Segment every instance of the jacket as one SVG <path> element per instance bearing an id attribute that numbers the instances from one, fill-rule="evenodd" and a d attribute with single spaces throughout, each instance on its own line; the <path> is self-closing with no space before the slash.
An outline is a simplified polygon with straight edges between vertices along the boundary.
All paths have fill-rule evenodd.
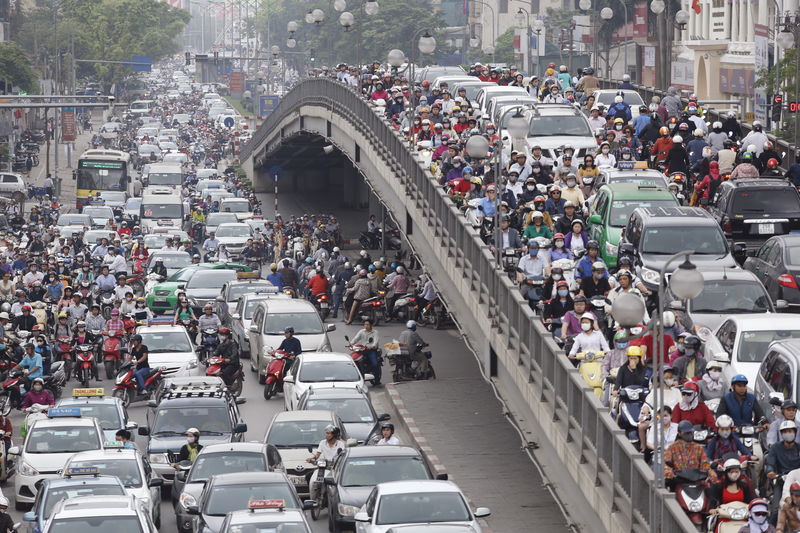
<path id="1" fill-rule="evenodd" d="M 769 448 L 765 461 L 765 468 L 767 473 L 774 472 L 780 475 L 786 474 L 791 471 L 800 468 L 800 447 L 796 444 L 790 447 L 786 446 L 784 442 L 779 442 Z"/>
<path id="2" fill-rule="evenodd" d="M 314 296 L 326 293 L 328 290 L 328 279 L 323 275 L 319 274 L 312 277 L 308 282 L 307 287 L 312 295 Z"/>
<path id="3" fill-rule="evenodd" d="M 791 497 L 786 499 L 781 506 L 778 514 L 778 518 L 776 530 L 777 533 L 792 533 L 795 531 L 800 530 L 800 509 L 792 503 Z"/>
<path id="4" fill-rule="evenodd" d="M 736 426 L 751 425 L 759 420 L 763 414 L 759 405 L 754 395 L 750 393 L 746 393 L 742 401 L 738 400 L 732 391 L 725 394 L 719 404 L 716 415 L 721 417 L 724 413 L 732 417 Z"/>

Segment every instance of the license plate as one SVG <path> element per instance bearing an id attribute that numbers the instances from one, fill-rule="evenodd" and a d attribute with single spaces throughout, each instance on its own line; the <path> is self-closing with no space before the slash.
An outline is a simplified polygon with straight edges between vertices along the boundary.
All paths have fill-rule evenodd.
<path id="1" fill-rule="evenodd" d="M 758 233 L 761 234 L 774 234 L 775 232 L 775 224 L 773 223 L 759 223 L 758 226 Z"/>
<path id="2" fill-rule="evenodd" d="M 292 476 L 290 475 L 289 477 L 293 485 L 306 485 L 307 483 L 305 476 Z"/>
<path id="3" fill-rule="evenodd" d="M 164 298 L 155 298 L 154 301 L 157 304 L 166 304 L 167 302 L 168 301 Z"/>
<path id="4" fill-rule="evenodd" d="M 322 308 L 328 308 L 329 306 L 329 304 L 327 303 L 321 303 L 320 306 Z"/>

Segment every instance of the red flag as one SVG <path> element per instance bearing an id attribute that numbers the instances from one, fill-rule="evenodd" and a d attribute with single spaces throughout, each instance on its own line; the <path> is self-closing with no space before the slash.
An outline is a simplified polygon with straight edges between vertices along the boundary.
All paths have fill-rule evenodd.
<path id="1" fill-rule="evenodd" d="M 692 3 L 692 9 L 696 12 L 694 13 L 700 14 L 702 10 L 702 7 L 699 1 L 700 0 L 693 0 Z"/>

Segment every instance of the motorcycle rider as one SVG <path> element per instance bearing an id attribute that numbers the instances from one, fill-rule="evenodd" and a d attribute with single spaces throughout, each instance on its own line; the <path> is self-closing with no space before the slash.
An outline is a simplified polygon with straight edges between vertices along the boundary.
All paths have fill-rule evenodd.
<path id="1" fill-rule="evenodd" d="M 732 180 L 740 178 L 756 178 L 760 177 L 760 172 L 757 167 L 753 164 L 754 158 L 754 154 L 750 152 L 745 152 L 742 156 L 741 162 L 737 165 L 736 165 L 731 174 L 730 179 Z"/>
<path id="2" fill-rule="evenodd" d="M 774 495 L 770 506 L 773 510 L 777 509 L 782 493 L 784 481 L 781 477 L 800 467 L 800 446 L 796 443 L 797 425 L 794 420 L 785 420 L 779 425 L 779 430 L 781 441 L 770 447 L 765 459 L 765 465 L 766 477 L 775 482 Z"/>
<path id="3" fill-rule="evenodd" d="M 545 255 L 540 253 L 540 246 L 537 241 L 533 240 L 528 243 L 528 254 L 520 258 L 517 267 L 517 281 L 520 285 L 520 290 L 523 296 L 533 305 L 542 299 L 541 291 L 541 287 L 525 283 L 526 280 L 543 281 L 548 274 L 549 268 L 548 262 Z"/>
<path id="4" fill-rule="evenodd" d="M 593 313 L 589 312 L 584 312 L 580 317 L 580 324 L 581 332 L 575 336 L 573 345 L 569 353 L 569 358 L 573 360 L 578 352 L 597 351 L 607 353 L 610 349 L 603 333 L 597 329 L 596 319 Z"/>
<path id="5" fill-rule="evenodd" d="M 136 379 L 139 392 L 144 392 L 146 388 L 145 384 L 150 375 L 151 370 L 148 359 L 148 347 L 142 343 L 142 335 L 136 334 L 130 337 L 129 357 L 136 360 L 136 368 L 134 375 Z"/>
<path id="6" fill-rule="evenodd" d="M 746 476 L 742 476 L 741 462 L 736 458 L 732 457 L 725 460 L 723 464 L 724 473 L 719 482 L 709 487 L 710 506 L 713 510 L 723 504 L 736 501 L 740 502 L 749 503 L 755 498 L 756 494 L 751 480 Z"/>
<path id="7" fill-rule="evenodd" d="M 703 402 L 699 401 L 699 388 L 695 381 L 688 381 L 681 386 L 681 400 L 673 411 L 672 418 L 673 422 L 680 423 L 687 420 L 692 426 L 699 425 L 708 428 L 713 428 L 716 423 L 713 413 L 710 410 Z"/>
<path id="8" fill-rule="evenodd" d="M 317 268 L 315 275 L 310 278 L 306 286 L 307 293 L 309 301 L 314 302 L 320 295 L 327 294 L 329 285 L 328 280 L 322 268 Z"/>
<path id="9" fill-rule="evenodd" d="M 218 332 L 220 342 L 216 350 L 215 356 L 222 358 L 222 374 L 223 380 L 228 387 L 232 386 L 234 374 L 238 371 L 241 366 L 239 356 L 239 347 L 233 339 L 230 330 L 225 327 L 221 327 Z"/>
<path id="10" fill-rule="evenodd" d="M 764 149 L 764 146 L 769 140 L 767 136 L 763 131 L 763 127 L 760 121 L 757 120 L 752 123 L 752 129 L 742 140 L 741 145 L 744 146 L 755 145 L 756 149 L 755 153 L 755 157 L 760 156 Z"/>
<path id="11" fill-rule="evenodd" d="M 779 429 L 781 423 L 785 420 L 795 421 L 798 409 L 797 404 L 792 400 L 785 400 L 781 405 L 780 410 L 780 414 L 770 425 L 766 438 L 767 446 L 771 447 L 780 440 Z M 796 435 L 796 442 L 800 437 L 800 431 Z"/>
<path id="12" fill-rule="evenodd" d="M 200 431 L 196 428 L 190 428 L 186 431 L 187 443 L 182 446 L 176 458 L 177 463 L 185 461 L 193 462 L 204 447 L 199 443 L 200 435 Z M 174 465 L 177 469 L 177 464 Z"/>
<path id="13" fill-rule="evenodd" d="M 395 434 L 394 424 L 388 422 L 384 422 L 381 427 L 381 438 L 374 444 L 379 445 L 401 445 L 401 441 Z"/>
<path id="14" fill-rule="evenodd" d="M 331 315 L 334 319 L 338 317 L 338 312 L 340 305 L 344 310 L 343 301 L 343 297 L 346 285 L 355 274 L 355 272 L 349 261 L 346 261 L 338 271 L 334 274 L 333 281 L 333 297 Z"/>
<path id="15" fill-rule="evenodd" d="M 37 377 L 32 380 L 32 388 L 25 395 L 20 405 L 20 409 L 23 410 L 35 404 L 38 404 L 53 407 L 55 403 L 52 393 L 48 390 L 44 388 L 44 381 L 42 377 Z"/>
<path id="16" fill-rule="evenodd" d="M 683 419 L 678 425 L 678 438 L 666 450 L 664 457 L 664 474 L 670 487 L 677 471 L 694 468 L 707 472 L 709 481 L 715 482 L 717 478 L 716 472 L 712 468 L 702 445 L 693 441 L 694 433 L 692 422 Z"/>
<path id="17" fill-rule="evenodd" d="M 31 310 L 32 312 L 31 306 L 26 304 L 22 306 L 21 315 L 16 317 L 14 331 L 25 331 L 32 332 L 34 327 L 37 323 L 36 317 L 32 315 Z"/>
<path id="18" fill-rule="evenodd" d="M 208 329 L 218 330 L 222 324 L 217 314 L 213 312 L 213 306 L 209 303 L 204 306 L 202 315 L 198 319 L 198 329 L 201 331 Z"/>
<path id="19" fill-rule="evenodd" d="M 731 378 L 731 390 L 723 396 L 719 404 L 716 414 L 718 417 L 722 415 L 729 415 L 733 420 L 736 427 L 748 425 L 758 425 L 760 420 L 765 417 L 760 405 L 756 400 L 755 396 L 747 391 L 748 378 L 742 374 L 738 374 Z M 764 425 L 762 429 L 767 429 L 768 425 Z"/>
<path id="20" fill-rule="evenodd" d="M 718 361 L 712 360 L 707 363 L 706 370 L 698 383 L 700 388 L 701 397 L 702 401 L 707 401 L 718 398 L 721 399 L 726 393 L 725 389 L 727 388 L 725 379 L 722 372 L 722 364 Z"/>
<path id="21" fill-rule="evenodd" d="M 357 333 L 352 340 L 352 344 L 360 344 L 365 346 L 364 355 L 370 363 L 375 380 L 374 386 L 379 386 L 381 381 L 382 369 L 379 363 L 379 358 L 378 351 L 380 346 L 379 335 L 377 331 L 373 327 L 372 321 L 368 319 L 364 321 L 364 328 Z"/>
<path id="22" fill-rule="evenodd" d="M 724 414 L 717 417 L 716 422 L 716 436 L 710 439 L 706 447 L 706 453 L 710 461 L 723 460 L 731 454 L 741 456 L 749 456 L 749 451 L 737 436 L 733 432 L 735 426 L 734 421 L 730 416 Z"/>
<path id="23" fill-rule="evenodd" d="M 706 359 L 699 353 L 699 349 L 701 342 L 699 338 L 693 335 L 685 337 L 683 344 L 684 346 L 684 354 L 676 359 L 673 364 L 678 376 L 679 382 L 684 380 L 702 376 L 706 369 L 707 363 Z"/>
<path id="24" fill-rule="evenodd" d="M 429 368 L 427 356 L 423 355 L 421 350 L 428 345 L 417 332 L 417 324 L 413 319 L 406 322 L 406 329 L 400 334 L 399 343 L 402 355 L 407 358 L 418 363 L 416 369 L 417 375 L 426 376 Z"/>

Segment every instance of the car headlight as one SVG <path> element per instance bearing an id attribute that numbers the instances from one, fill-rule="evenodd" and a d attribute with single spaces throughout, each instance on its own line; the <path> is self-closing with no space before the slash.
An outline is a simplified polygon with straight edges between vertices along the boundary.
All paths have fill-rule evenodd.
<path id="1" fill-rule="evenodd" d="M 331 346 L 329 342 L 326 342 L 320 349 L 321 352 L 328 352 L 332 351 L 331 348 Z"/>
<path id="2" fill-rule="evenodd" d="M 660 282 L 660 273 L 654 270 L 642 267 L 641 274 L 644 281 L 651 284 L 658 285 Z"/>
<path id="3" fill-rule="evenodd" d="M 360 507 L 352 506 L 339 503 L 337 507 L 338 511 L 341 516 L 350 517 L 354 516 L 360 509 Z"/>
<path id="4" fill-rule="evenodd" d="M 187 367 L 188 369 L 192 369 L 197 367 L 198 365 L 198 363 L 196 359 L 193 359 L 188 362 Z"/>
<path id="5" fill-rule="evenodd" d="M 19 465 L 18 470 L 22 475 L 31 476 L 35 476 L 39 475 L 38 471 L 26 462 L 21 460 Z"/>
<path id="6" fill-rule="evenodd" d="M 149 454 L 149 459 L 150 463 L 155 464 L 167 464 L 167 458 L 166 454 L 160 453 L 152 453 L 154 454 Z"/>
<path id="7" fill-rule="evenodd" d="M 611 244 L 610 242 L 606 242 L 605 245 L 605 251 L 607 255 L 609 255 L 613 256 L 617 255 L 618 250 L 618 246 L 616 245 Z"/>
<path id="8" fill-rule="evenodd" d="M 192 495 L 185 492 L 181 492 L 179 499 L 179 503 L 185 508 L 192 506 L 196 506 L 197 502 L 196 498 Z"/>

